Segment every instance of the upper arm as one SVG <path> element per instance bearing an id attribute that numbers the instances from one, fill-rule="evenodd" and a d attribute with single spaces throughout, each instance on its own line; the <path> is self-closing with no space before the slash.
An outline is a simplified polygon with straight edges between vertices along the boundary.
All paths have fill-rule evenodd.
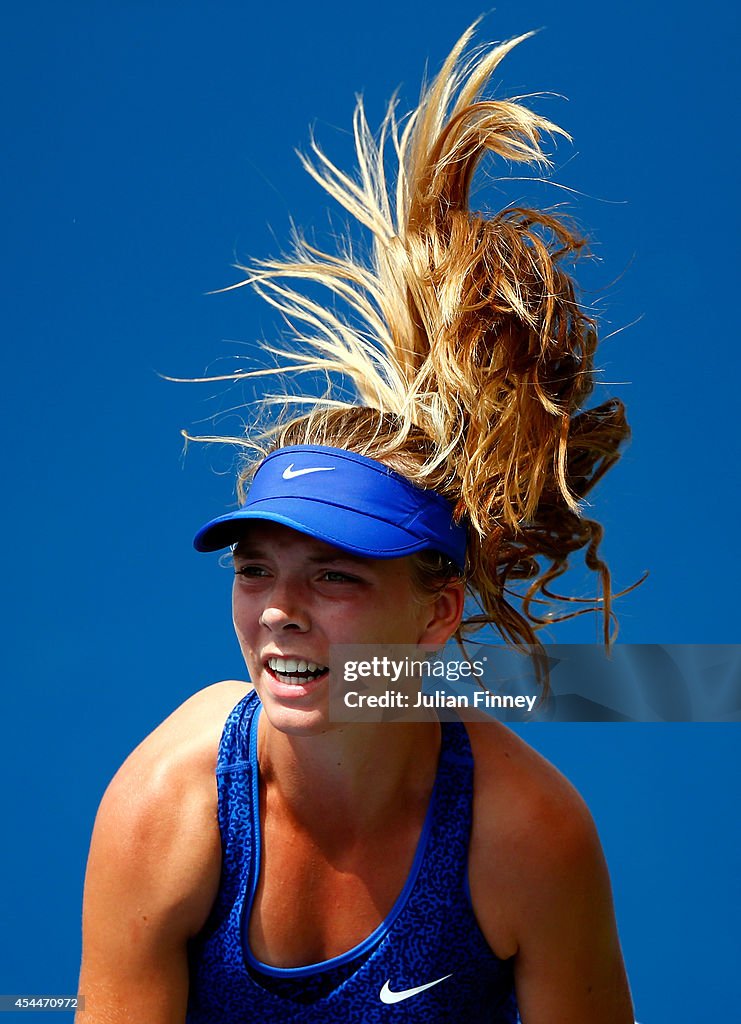
<path id="1" fill-rule="evenodd" d="M 632 1006 L 615 921 L 609 876 L 596 829 L 587 807 L 570 784 L 550 765 L 515 737 L 492 732 L 490 725 L 471 731 L 476 760 L 473 833 L 470 862 L 471 891 L 477 918 L 494 952 L 502 958 L 513 958 L 519 1013 L 525 1024 L 633 1024 Z"/>
<path id="2" fill-rule="evenodd" d="M 552 823 L 543 838 L 546 847 L 537 865 L 534 857 L 524 859 L 523 866 L 530 865 L 530 891 L 523 903 L 516 922 L 518 950 L 515 957 L 515 977 L 519 1010 L 524 1024 L 633 1024 L 632 1004 L 620 948 L 613 908 L 609 877 L 599 841 L 591 819 L 585 809 L 573 812 L 566 822 Z M 527 890 L 529 878 L 520 876 L 522 890 Z"/>
<path id="3" fill-rule="evenodd" d="M 147 1020 L 147 1024 L 183 1024 L 188 994 L 187 940 L 204 925 L 218 889 L 221 856 L 214 768 L 219 735 L 234 694 L 201 692 L 154 732 L 124 763 L 105 793 L 96 818 L 86 872 L 83 908 L 83 952 L 79 990 L 85 1001 L 84 1024 L 125 1024 Z"/>
<path id="4" fill-rule="evenodd" d="M 159 782 L 149 783 L 125 770 L 115 778 L 104 797 L 95 824 L 86 874 L 83 910 L 83 956 L 79 989 L 85 1000 L 85 1024 L 146 1020 L 155 1024 L 173 1024 L 184 1020 L 188 985 L 186 941 L 201 925 L 208 911 L 206 894 L 213 889 L 207 874 L 214 852 L 197 807 L 177 808 L 168 803 Z"/>

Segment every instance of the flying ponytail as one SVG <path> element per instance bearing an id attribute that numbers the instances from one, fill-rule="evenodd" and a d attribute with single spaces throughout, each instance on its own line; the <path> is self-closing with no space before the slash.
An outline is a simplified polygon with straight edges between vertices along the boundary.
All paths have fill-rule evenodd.
<path id="1" fill-rule="evenodd" d="M 584 549 L 587 564 L 600 578 L 602 596 L 575 611 L 601 609 L 606 641 L 611 629 L 610 573 L 598 553 L 602 527 L 582 515 L 580 503 L 613 462 L 629 433 L 622 404 L 614 399 L 592 409 L 583 408 L 593 388 L 593 362 L 597 339 L 594 322 L 580 309 L 568 268 L 586 244 L 563 220 L 549 213 L 514 206 L 489 215 L 470 210 L 471 186 L 478 164 L 489 154 L 512 162 L 547 165 L 543 139 L 565 132 L 518 101 L 482 99 L 482 92 L 503 57 L 526 36 L 489 48 L 469 49 L 474 27 L 463 34 L 414 111 L 400 122 L 392 100 L 376 138 L 370 131 L 360 99 L 353 116 L 357 171 L 352 177 L 335 166 L 313 140 L 303 167 L 372 237 L 372 254 L 367 264 L 356 257 L 348 240 L 342 252 L 326 253 L 296 234 L 290 257 L 254 263 L 235 287 L 250 284 L 283 315 L 293 334 L 286 348 L 269 347 L 277 366 L 232 375 L 232 379 L 274 374 L 325 373 L 328 385 L 324 396 L 281 396 L 282 414 L 261 436 L 229 439 L 264 454 L 282 445 L 310 443 L 344 447 L 387 463 L 421 487 L 437 489 L 454 503 L 457 518 L 471 525 L 466 582 L 479 607 L 461 629 L 492 623 L 508 642 L 538 645 L 535 629 L 555 618 L 537 610 L 562 599 L 551 590 L 573 553 Z M 295 281 L 324 285 L 332 299 L 324 304 L 297 289 Z M 250 479 L 250 467 L 241 473 L 240 488 Z M 296 416 L 296 402 L 310 409 Z"/>

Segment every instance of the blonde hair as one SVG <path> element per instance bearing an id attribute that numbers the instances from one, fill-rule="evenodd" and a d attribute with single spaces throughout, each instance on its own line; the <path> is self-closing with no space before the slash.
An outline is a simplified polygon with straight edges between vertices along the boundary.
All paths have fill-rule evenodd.
<path id="1" fill-rule="evenodd" d="M 474 25 L 460 39 L 413 111 L 400 122 L 392 99 L 377 137 L 372 136 L 359 99 L 353 121 L 357 168 L 354 177 L 337 168 L 312 139 L 312 158 L 301 157 L 306 170 L 372 237 L 370 259 L 360 260 L 348 240 L 341 252 L 327 253 L 295 233 L 291 257 L 257 262 L 234 288 L 249 284 L 284 316 L 292 332 L 292 343 L 284 350 L 269 346 L 278 366 L 231 375 L 232 379 L 294 373 L 325 374 L 328 388 L 324 396 L 282 396 L 279 421 L 259 436 L 229 439 L 263 454 L 288 444 L 309 443 L 339 446 L 387 463 L 421 487 L 434 489 L 453 502 L 456 518 L 471 524 L 465 580 L 479 607 L 460 632 L 491 622 L 507 642 L 539 646 L 535 629 L 554 618 L 534 611 L 534 604 L 562 600 L 550 589 L 573 553 L 585 548 L 585 562 L 600 578 L 602 596 L 578 611 L 602 609 L 606 642 L 611 628 L 611 575 L 598 553 L 602 527 L 581 514 L 580 502 L 618 457 L 618 449 L 629 433 L 622 404 L 614 399 L 586 411 L 583 407 L 594 386 L 595 324 L 579 306 L 567 264 L 584 250 L 585 241 L 555 214 L 513 206 L 491 214 L 470 210 L 471 183 L 480 161 L 488 153 L 518 163 L 548 165 L 542 139 L 566 133 L 519 101 L 483 99 L 481 93 L 504 56 L 526 36 L 469 51 Z M 289 284 L 289 280 L 323 285 L 334 299 L 325 305 Z M 288 412 L 294 402 L 308 404 L 309 412 L 290 418 Z M 240 474 L 240 497 L 255 465 Z M 342 386 L 349 381 L 356 395 L 348 402 Z M 335 310 L 335 299 L 345 305 L 346 316 Z M 529 583 L 518 593 L 516 580 Z"/>

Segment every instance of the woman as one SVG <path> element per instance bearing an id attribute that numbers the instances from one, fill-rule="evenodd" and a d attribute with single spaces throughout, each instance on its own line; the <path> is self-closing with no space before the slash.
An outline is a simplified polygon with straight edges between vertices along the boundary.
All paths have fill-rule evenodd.
<path id="1" fill-rule="evenodd" d="M 472 173 L 487 150 L 511 160 L 543 162 L 540 136 L 560 130 L 518 103 L 481 100 L 481 90 L 514 41 L 467 55 L 468 31 L 401 130 L 390 107 L 376 143 L 358 106 L 354 125 L 360 173 L 356 181 L 342 174 L 318 149 L 306 169 L 374 235 L 371 267 L 297 241 L 295 258 L 254 267 L 247 279 L 294 323 L 299 343 L 281 355 L 280 371 L 325 371 L 331 388 L 305 415 L 286 419 L 262 436 L 260 455 L 240 476 L 241 508 L 204 526 L 194 541 L 200 550 L 234 549 L 234 622 L 251 683 L 221 682 L 194 695 L 134 751 L 106 791 L 95 826 L 86 881 L 81 991 L 86 1000 L 84 1022 L 419 1021 L 627 1024 L 633 1019 L 602 852 L 588 810 L 559 773 L 498 722 L 336 723 L 328 714 L 330 648 L 339 643 L 441 645 L 487 622 L 508 642 L 536 644 L 534 602 L 552 598 L 548 586 L 580 548 L 601 578 L 606 635 L 611 618 L 609 571 L 597 555 L 600 527 L 580 515 L 579 502 L 614 459 L 628 431 L 619 402 L 580 412 L 591 389 L 596 332 L 575 301 L 573 282 L 561 265 L 583 245 L 556 217 L 515 208 L 489 216 L 468 209 Z M 285 285 L 289 276 L 321 283 L 350 307 L 348 318 Z M 386 184 L 388 142 L 399 159 L 393 198 Z M 355 385 L 358 405 L 338 397 L 336 374 Z M 466 596 L 478 607 L 464 619 Z"/>

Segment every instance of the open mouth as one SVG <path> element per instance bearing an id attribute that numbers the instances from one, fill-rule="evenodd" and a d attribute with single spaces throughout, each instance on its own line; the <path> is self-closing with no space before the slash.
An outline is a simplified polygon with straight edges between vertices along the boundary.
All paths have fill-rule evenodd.
<path id="1" fill-rule="evenodd" d="M 271 674 L 282 683 L 290 685 L 301 685 L 319 678 L 328 672 L 328 667 L 309 661 L 290 658 L 271 657 L 267 661 L 267 666 Z"/>

